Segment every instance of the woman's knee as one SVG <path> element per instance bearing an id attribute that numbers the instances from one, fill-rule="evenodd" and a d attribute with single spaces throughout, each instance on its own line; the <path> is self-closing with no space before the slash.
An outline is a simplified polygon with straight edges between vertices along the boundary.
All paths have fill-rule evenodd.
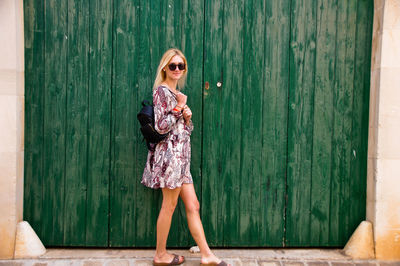
<path id="1" fill-rule="evenodd" d="M 177 205 L 178 200 L 170 200 L 166 201 L 163 201 L 162 204 L 161 208 L 163 212 L 164 211 L 169 213 L 173 213 Z"/>
<path id="2" fill-rule="evenodd" d="M 189 212 L 198 212 L 200 209 L 200 205 L 198 200 L 196 199 L 197 200 L 193 200 L 186 204 L 188 205 L 184 206 L 186 207 L 186 211 Z"/>

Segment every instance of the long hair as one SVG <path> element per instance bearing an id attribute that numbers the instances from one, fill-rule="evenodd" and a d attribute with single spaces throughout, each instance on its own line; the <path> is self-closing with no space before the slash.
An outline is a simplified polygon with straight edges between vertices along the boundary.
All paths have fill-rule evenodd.
<path id="1" fill-rule="evenodd" d="M 172 57 L 176 55 L 180 56 L 183 60 L 186 66 L 184 71 L 181 77 L 178 81 L 178 88 L 179 90 L 183 88 L 185 84 L 187 75 L 188 68 L 187 61 L 184 55 L 179 49 L 175 48 L 171 48 L 166 51 L 163 55 L 158 66 L 155 81 L 153 86 L 153 90 L 157 89 L 157 88 L 166 78 L 166 72 L 162 71 L 162 70 L 169 62 L 172 58 Z"/>

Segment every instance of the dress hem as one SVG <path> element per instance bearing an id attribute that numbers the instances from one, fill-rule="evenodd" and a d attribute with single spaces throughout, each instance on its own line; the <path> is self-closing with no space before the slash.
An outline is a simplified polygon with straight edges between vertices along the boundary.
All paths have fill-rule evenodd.
<path id="1" fill-rule="evenodd" d="M 173 189 L 178 188 L 183 186 L 183 184 L 193 184 L 193 182 L 182 182 L 181 184 L 174 187 L 162 186 L 153 187 L 149 186 L 142 182 L 141 183 L 141 184 L 148 188 L 155 189 L 159 189 L 164 188 Z"/>

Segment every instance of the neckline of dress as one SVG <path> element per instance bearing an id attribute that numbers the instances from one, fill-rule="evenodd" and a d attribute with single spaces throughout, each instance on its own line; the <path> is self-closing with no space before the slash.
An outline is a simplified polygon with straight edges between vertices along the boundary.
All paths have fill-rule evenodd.
<path id="1" fill-rule="evenodd" d="M 168 89 L 172 95 L 176 98 L 176 95 L 168 86 L 161 84 L 160 85 Z"/>

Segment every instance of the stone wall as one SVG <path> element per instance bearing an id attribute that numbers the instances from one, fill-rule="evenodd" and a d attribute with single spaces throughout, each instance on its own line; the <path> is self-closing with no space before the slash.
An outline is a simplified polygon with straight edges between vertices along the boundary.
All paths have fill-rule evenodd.
<path id="1" fill-rule="evenodd" d="M 0 258 L 12 258 L 14 251 L 15 234 L 17 222 L 22 221 L 23 187 L 23 151 L 24 143 L 23 138 L 24 120 L 24 62 L 23 21 L 23 0 L 1 0 L 0 3 L 0 59 L 0 171 Z"/>
<path id="2" fill-rule="evenodd" d="M 367 219 L 372 222 L 374 226 L 375 250 L 377 259 L 395 259 L 400 260 L 400 0 L 374 0 L 374 15 L 373 40 L 372 48 L 371 77 L 370 112 L 368 162 Z"/>

